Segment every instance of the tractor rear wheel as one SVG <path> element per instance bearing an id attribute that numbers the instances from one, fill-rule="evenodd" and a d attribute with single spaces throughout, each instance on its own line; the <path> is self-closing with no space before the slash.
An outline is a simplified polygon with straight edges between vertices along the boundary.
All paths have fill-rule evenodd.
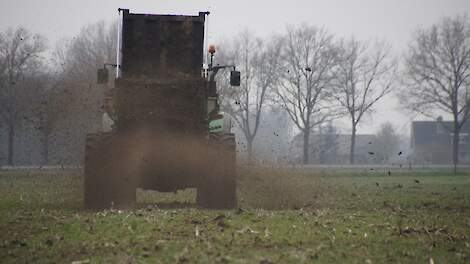
<path id="1" fill-rule="evenodd" d="M 129 160 L 126 160 L 128 144 L 119 139 L 118 135 L 111 133 L 97 133 L 87 135 L 85 153 L 84 180 L 84 206 L 88 209 L 125 209 L 134 207 L 136 199 L 136 182 L 135 177 L 138 175 L 133 175 Z"/>
<path id="2" fill-rule="evenodd" d="M 212 133 L 209 140 L 207 163 L 206 162 L 207 169 L 202 181 L 197 191 L 197 204 L 201 207 L 211 209 L 228 209 L 237 207 L 236 184 L 236 143 L 234 134 L 224 134 Z"/>

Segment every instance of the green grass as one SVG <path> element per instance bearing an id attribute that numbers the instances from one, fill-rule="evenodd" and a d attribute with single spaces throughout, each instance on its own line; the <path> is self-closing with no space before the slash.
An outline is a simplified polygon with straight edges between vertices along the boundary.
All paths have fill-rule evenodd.
<path id="1" fill-rule="evenodd" d="M 72 171 L 52 172 L 19 172 L 5 171 L 0 173 L 0 261 L 7 263 L 69 263 L 76 261 L 95 263 L 333 263 L 429 263 L 429 257 L 436 263 L 470 263 L 470 174 L 462 171 L 457 177 L 444 170 L 426 170 L 412 171 L 396 169 L 389 176 L 386 169 L 372 171 L 367 169 L 253 169 L 241 168 L 239 175 L 239 202 L 242 210 L 222 211 L 198 210 L 193 205 L 195 190 L 182 191 L 175 194 L 163 194 L 145 191 L 138 191 L 139 208 L 132 211 L 113 211 L 93 212 L 82 209 L 82 178 L 80 173 Z"/>

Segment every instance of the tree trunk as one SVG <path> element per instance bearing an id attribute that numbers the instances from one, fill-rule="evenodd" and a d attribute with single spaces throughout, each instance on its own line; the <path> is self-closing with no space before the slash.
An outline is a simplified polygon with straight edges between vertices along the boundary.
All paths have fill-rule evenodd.
<path id="1" fill-rule="evenodd" d="M 452 148 L 453 157 L 452 157 L 454 169 L 454 175 L 457 174 L 457 169 L 459 158 L 458 160 L 459 148 L 459 139 L 460 129 L 459 129 L 457 121 L 454 121 L 454 135 L 453 139 Z"/>
<path id="2" fill-rule="evenodd" d="M 44 136 L 43 149 L 43 165 L 48 165 L 49 161 L 49 134 L 47 133 L 46 132 Z"/>
<path id="3" fill-rule="evenodd" d="M 247 138 L 247 147 L 248 161 L 251 165 L 252 164 L 253 158 L 253 141 L 252 137 L 251 139 L 247 137 L 246 140 Z"/>
<path id="4" fill-rule="evenodd" d="M 15 129 L 14 124 L 9 124 L 8 139 L 8 164 L 9 166 L 13 166 L 14 164 L 14 159 L 13 161 L 14 155 L 14 143 Z"/>
<path id="5" fill-rule="evenodd" d="M 310 131 L 311 130 L 307 129 L 304 131 L 303 148 L 303 163 L 304 165 L 309 163 L 309 147 Z"/>
<path id="6" fill-rule="evenodd" d="M 352 129 L 351 139 L 350 146 L 350 153 L 349 160 L 352 165 L 355 163 L 355 152 L 356 130 L 356 126 L 357 125 L 353 124 Z"/>

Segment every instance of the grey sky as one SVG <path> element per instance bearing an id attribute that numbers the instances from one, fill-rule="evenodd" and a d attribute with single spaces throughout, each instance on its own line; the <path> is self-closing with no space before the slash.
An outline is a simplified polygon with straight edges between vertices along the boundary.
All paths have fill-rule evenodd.
<path id="1" fill-rule="evenodd" d="M 263 36 L 283 31 L 287 24 L 307 23 L 325 27 L 339 37 L 348 37 L 353 35 L 363 40 L 383 39 L 389 42 L 397 55 L 401 55 L 405 49 L 412 33 L 417 27 L 427 27 L 443 17 L 470 12 L 470 0 L 328 0 L 252 1 L 244 0 L 233 1 L 216 0 L 194 1 L 172 0 L 127 0 L 83 0 L 79 1 L 65 0 L 0 0 L 0 30 L 21 25 L 46 36 L 49 40 L 49 44 L 52 48 L 56 40 L 76 34 L 83 25 L 102 20 L 110 21 L 117 18 L 117 7 L 129 8 L 131 12 L 140 13 L 196 14 L 200 11 L 211 11 L 209 26 L 210 42 L 217 43 L 218 39 L 235 34 L 241 29 L 247 27 L 252 31 Z M 368 118 L 358 132 L 364 133 L 373 132 L 381 122 L 392 121 L 398 129 L 404 130 L 412 117 L 396 110 L 398 102 L 390 95 L 381 104 L 373 115 Z M 345 129 L 349 123 L 344 123 Z"/>

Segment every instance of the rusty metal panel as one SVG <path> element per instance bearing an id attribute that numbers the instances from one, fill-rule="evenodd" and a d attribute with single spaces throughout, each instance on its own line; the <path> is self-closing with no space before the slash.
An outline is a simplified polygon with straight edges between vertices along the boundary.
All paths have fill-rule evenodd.
<path id="1" fill-rule="evenodd" d="M 122 53 L 121 70 L 123 78 L 167 78 L 170 76 L 193 76 L 200 75 L 203 61 L 204 26 L 205 16 L 203 12 L 197 16 L 163 15 L 131 14 L 128 10 L 124 10 L 123 17 L 122 40 Z"/>

